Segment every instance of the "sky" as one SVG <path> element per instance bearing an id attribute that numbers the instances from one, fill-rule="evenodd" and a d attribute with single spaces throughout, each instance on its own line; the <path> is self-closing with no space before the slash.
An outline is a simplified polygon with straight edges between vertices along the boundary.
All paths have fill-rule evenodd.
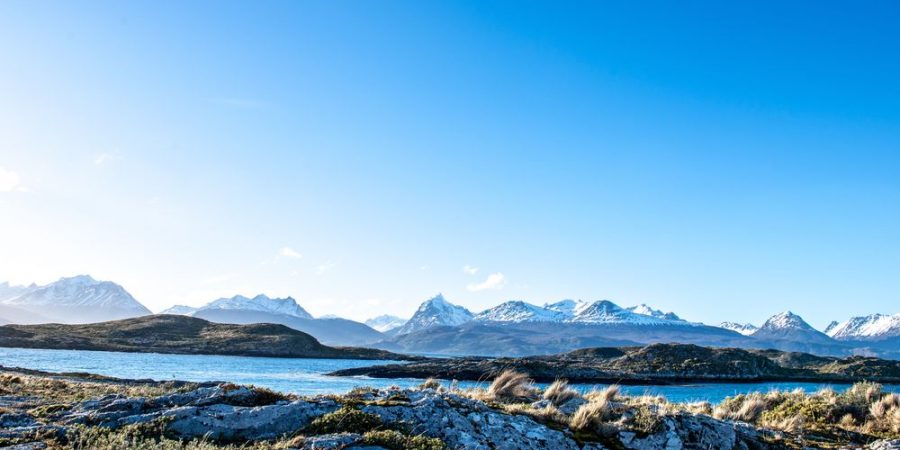
<path id="1" fill-rule="evenodd" d="M 540 304 L 566 298 L 614 301 L 624 306 L 645 303 L 699 322 L 759 322 L 788 308 L 817 326 L 856 315 L 900 312 L 900 11 L 895 2 L 505 2 L 459 1 L 79 2 L 0 1 L 0 280 L 43 283 L 82 273 L 117 282 L 155 312 L 174 304 L 198 305 L 232 294 L 291 296 L 314 315 L 333 314 L 359 320 L 383 313 L 409 317 L 420 302 L 436 294 L 476 311 L 513 298 Z"/>

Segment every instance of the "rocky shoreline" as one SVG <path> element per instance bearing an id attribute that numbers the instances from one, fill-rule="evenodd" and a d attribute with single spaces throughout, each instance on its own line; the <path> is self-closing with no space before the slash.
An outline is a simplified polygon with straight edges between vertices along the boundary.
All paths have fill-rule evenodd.
<path id="1" fill-rule="evenodd" d="M 337 376 L 367 376 L 377 378 L 437 378 L 451 380 L 481 381 L 490 379 L 505 370 L 512 369 L 528 373 L 535 381 L 548 382 L 561 378 L 580 383 L 613 384 L 660 385 L 694 383 L 719 383 L 764 382 L 769 381 L 851 383 L 862 381 L 873 381 L 892 384 L 900 383 L 900 361 L 866 357 L 824 357 L 794 352 L 705 347 L 685 344 L 654 344 L 640 347 L 589 348 L 556 355 L 513 358 L 494 358 L 476 357 L 431 359 L 399 364 L 388 364 L 340 370 L 329 374 Z"/>
<path id="2" fill-rule="evenodd" d="M 156 382 L 145 380 L 125 380 L 81 374 L 59 375 L 5 368 L 0 371 L 0 447 L 15 449 L 138 449 L 151 448 L 201 450 L 241 448 L 262 449 L 523 449 L 616 450 L 861 448 L 876 450 L 900 449 L 900 428 L 891 431 L 891 416 L 900 417 L 900 402 L 894 406 L 892 394 L 875 393 L 873 385 L 860 387 L 870 394 L 863 401 L 893 408 L 877 412 L 886 422 L 872 415 L 864 426 L 830 425 L 811 417 L 798 426 L 796 417 L 782 424 L 776 410 L 758 412 L 755 418 L 747 411 L 748 399 L 735 399 L 715 407 L 708 404 L 671 404 L 660 398 L 620 396 L 614 389 L 582 395 L 557 382 L 545 391 L 536 390 L 524 374 L 505 372 L 484 390 L 462 390 L 430 380 L 418 389 L 384 389 L 358 388 L 344 395 L 297 397 L 254 387 L 220 383 Z M 783 394 L 785 399 L 812 401 L 816 398 L 799 394 Z M 833 393 L 835 405 L 848 400 Z"/>

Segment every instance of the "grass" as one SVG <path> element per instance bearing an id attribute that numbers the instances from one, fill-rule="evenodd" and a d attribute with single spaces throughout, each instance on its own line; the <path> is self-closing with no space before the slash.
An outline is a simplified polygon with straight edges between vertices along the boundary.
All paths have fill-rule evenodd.
<path id="1" fill-rule="evenodd" d="M 132 397 L 147 397 L 158 396 L 177 391 L 184 391 L 194 389 L 198 386 L 190 383 L 132 383 L 128 384 L 99 381 L 84 381 L 66 377 L 54 377 L 9 373 L 1 373 L 0 378 L 0 395 L 8 395 L 32 397 L 39 397 L 45 403 L 71 403 L 112 394 L 120 394 Z"/>

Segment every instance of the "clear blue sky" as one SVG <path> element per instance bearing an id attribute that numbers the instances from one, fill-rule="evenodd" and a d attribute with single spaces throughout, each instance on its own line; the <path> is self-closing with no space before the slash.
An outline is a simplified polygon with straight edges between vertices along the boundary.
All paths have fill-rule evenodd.
<path id="1" fill-rule="evenodd" d="M 475 311 L 512 298 L 539 303 L 565 298 L 610 299 L 625 305 L 645 302 L 693 320 L 757 322 L 788 307 L 818 326 L 853 315 L 900 310 L 900 9 L 895 2 L 342 2 L 130 2 L 0 1 L 0 280 L 44 282 L 82 272 L 121 283 L 153 310 L 177 303 L 199 304 L 224 294 L 292 295 L 312 312 L 361 319 L 384 312 L 409 316 L 419 302 L 436 292 Z"/>

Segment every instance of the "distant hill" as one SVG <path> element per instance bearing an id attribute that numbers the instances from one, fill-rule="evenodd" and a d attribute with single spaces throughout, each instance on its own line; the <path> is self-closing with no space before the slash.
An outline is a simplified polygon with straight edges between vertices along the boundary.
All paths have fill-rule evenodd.
<path id="1" fill-rule="evenodd" d="M 107 281 L 99 281 L 87 275 L 71 276 L 43 286 L 14 287 L 6 283 L 0 286 L 0 291 L 4 298 L 0 299 L 0 313 L 13 323 L 44 323 L 48 322 L 71 323 L 85 323 L 96 322 L 148 315 L 153 313 L 136 300 L 120 285 Z"/>
<path id="2" fill-rule="evenodd" d="M 279 324 L 259 324 L 245 325 L 219 324 L 192 317 L 173 315 L 153 315 L 143 317 L 91 324 L 75 325 L 53 324 L 0 326 L 0 347 L 8 347 L 162 353 L 231 355 L 306 358 L 375 359 L 408 359 L 404 356 L 375 349 L 330 347 L 322 344 L 310 335 Z"/>
<path id="3" fill-rule="evenodd" d="M 202 308 L 191 315 L 191 316 L 219 323 L 241 324 L 264 323 L 280 324 L 310 334 L 320 341 L 330 345 L 368 345 L 382 340 L 384 337 L 381 333 L 362 323 L 340 318 L 307 318 L 284 314 L 278 314 L 259 311 L 236 309 L 208 309 Z"/>
<path id="4" fill-rule="evenodd" d="M 887 383 L 900 383 L 900 361 L 861 357 L 836 358 L 770 350 L 750 350 L 734 348 L 717 348 L 680 344 L 654 344 L 640 347 L 589 348 L 553 355 L 512 358 L 464 358 L 432 359 L 402 364 L 382 365 L 336 371 L 332 375 L 344 376 L 368 376 L 382 378 L 422 378 L 431 377 L 462 380 L 482 380 L 491 379 L 504 370 L 513 369 L 528 373 L 534 380 L 547 382 L 562 378 L 582 383 L 660 384 L 706 382 L 796 381 L 835 382 L 875 381 Z"/>

